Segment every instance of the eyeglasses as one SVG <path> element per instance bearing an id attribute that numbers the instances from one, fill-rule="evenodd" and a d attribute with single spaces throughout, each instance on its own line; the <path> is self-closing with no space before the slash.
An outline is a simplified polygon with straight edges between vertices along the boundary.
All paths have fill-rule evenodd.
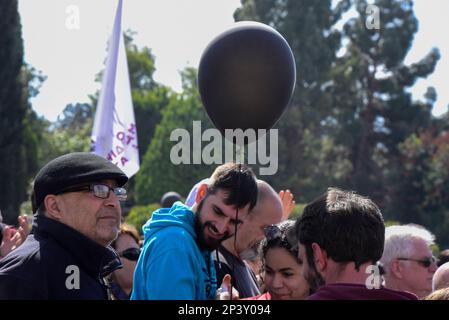
<path id="1" fill-rule="evenodd" d="M 297 255 L 298 247 L 296 237 L 293 236 L 293 229 L 288 229 L 283 232 L 281 230 L 277 225 L 270 225 L 266 227 L 265 226 L 264 230 L 266 241 L 269 242 L 273 240 L 278 240 L 280 245 L 281 245 L 291 252 L 296 256 Z"/>
<path id="2" fill-rule="evenodd" d="M 139 248 L 128 248 L 117 254 L 120 256 L 132 261 L 137 261 L 140 255 L 141 249 Z"/>
<path id="3" fill-rule="evenodd" d="M 401 260 L 418 262 L 420 264 L 424 267 L 427 268 L 431 266 L 432 264 L 436 264 L 436 258 L 432 256 L 433 257 L 426 257 L 422 259 L 403 258 L 397 258 L 397 260 Z"/>
<path id="4" fill-rule="evenodd" d="M 127 190 L 124 188 L 120 187 L 112 188 L 107 185 L 101 184 L 92 184 L 90 185 L 82 186 L 65 189 L 57 193 L 58 194 L 66 193 L 71 192 L 75 192 L 79 191 L 86 190 L 92 191 L 95 197 L 103 199 L 107 199 L 110 195 L 110 191 L 112 190 L 117 197 L 119 201 L 125 201 L 127 198 Z"/>

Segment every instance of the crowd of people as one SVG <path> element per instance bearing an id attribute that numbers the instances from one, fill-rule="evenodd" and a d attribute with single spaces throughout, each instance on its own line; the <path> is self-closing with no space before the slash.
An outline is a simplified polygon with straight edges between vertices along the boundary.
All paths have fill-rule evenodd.
<path id="1" fill-rule="evenodd" d="M 70 153 L 50 161 L 35 176 L 32 196 L 33 219 L 31 233 L 25 216 L 19 216 L 17 227 L 0 224 L 0 299 L 71 299 L 172 300 L 240 299 L 249 300 L 338 300 L 355 299 L 388 300 L 449 299 L 449 250 L 443 250 L 436 259 L 433 252 L 435 237 L 429 230 L 414 224 L 386 226 L 381 211 L 372 200 L 355 192 L 329 188 L 306 206 L 297 220 L 290 219 L 295 203 L 293 195 L 289 190 L 276 191 L 265 181 L 258 179 L 250 168 L 244 164 L 228 163 L 218 166 L 210 177 L 206 177 L 195 185 L 185 200 L 177 192 L 169 192 L 162 197 L 160 206 L 142 228 L 143 240 L 134 226 L 123 223 L 120 201 L 126 200 L 127 192 L 124 187 L 129 179 L 122 171 L 105 159 L 90 153 Z"/>

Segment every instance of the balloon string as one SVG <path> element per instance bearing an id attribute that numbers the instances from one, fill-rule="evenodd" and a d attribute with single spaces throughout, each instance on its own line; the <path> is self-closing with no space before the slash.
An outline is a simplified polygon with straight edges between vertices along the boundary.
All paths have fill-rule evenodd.
<path id="1" fill-rule="evenodd" d="M 237 240 L 237 235 L 238 221 L 238 216 L 239 208 L 237 204 L 236 211 L 236 222 L 234 226 L 234 250 L 237 255 L 238 255 L 236 244 Z M 242 172 L 241 163 L 239 163 L 239 167 L 238 184 L 238 198 L 240 198 L 241 181 L 241 177 L 240 177 Z M 230 288 L 230 298 L 228 299 L 232 300 L 233 286 L 233 280 L 231 277 Z M 232 276 L 234 276 L 234 272 L 235 268 L 234 260 L 233 258 L 231 267 L 232 269 Z M 239 204 L 239 201 L 236 202 Z"/>

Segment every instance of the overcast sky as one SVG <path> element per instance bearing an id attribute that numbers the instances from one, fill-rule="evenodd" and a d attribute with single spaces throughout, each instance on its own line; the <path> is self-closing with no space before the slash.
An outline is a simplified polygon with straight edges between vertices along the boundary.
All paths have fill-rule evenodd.
<path id="1" fill-rule="evenodd" d="M 94 81 L 95 75 L 104 67 L 103 63 L 106 56 L 106 46 L 111 30 L 118 0 L 19 0 L 19 10 L 21 18 L 25 52 L 25 61 L 48 76 L 42 87 L 40 94 L 31 101 L 35 111 L 53 121 L 68 103 L 89 102 L 88 95 L 94 93 L 101 85 Z M 233 23 L 233 11 L 240 6 L 240 0 L 124 0 L 122 26 L 124 30 L 131 29 L 138 32 L 135 41 L 137 45 L 150 47 L 156 58 L 155 80 L 180 92 L 181 84 L 179 73 L 185 66 L 198 67 L 199 59 L 203 50 L 211 39 Z M 446 16 L 449 12 L 449 0 L 415 0 L 415 12 L 420 23 L 413 47 L 406 59 L 407 64 L 418 61 L 435 46 L 439 48 L 442 56 L 433 75 L 427 79 L 419 81 L 413 89 L 414 96 L 420 99 L 428 86 L 434 86 L 438 94 L 438 99 L 434 111 L 435 116 L 445 112 L 449 103 L 449 92 L 447 85 L 449 78 L 449 20 Z M 73 15 L 76 10 L 79 14 L 79 29 L 74 24 Z"/>

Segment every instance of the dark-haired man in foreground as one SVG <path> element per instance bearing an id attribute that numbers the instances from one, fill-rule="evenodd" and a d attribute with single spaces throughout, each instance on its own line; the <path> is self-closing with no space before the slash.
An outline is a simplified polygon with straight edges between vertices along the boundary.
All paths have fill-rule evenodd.
<path id="1" fill-rule="evenodd" d="M 355 193 L 331 188 L 321 196 L 305 207 L 303 214 L 296 222 L 296 237 L 299 242 L 298 258 L 302 267 L 302 272 L 312 289 L 317 291 L 307 299 L 314 300 L 344 300 L 348 299 L 397 300 L 418 299 L 414 294 L 391 290 L 381 287 L 381 277 L 376 263 L 381 258 L 384 245 L 385 228 L 382 215 L 376 204 L 369 199 Z"/>

